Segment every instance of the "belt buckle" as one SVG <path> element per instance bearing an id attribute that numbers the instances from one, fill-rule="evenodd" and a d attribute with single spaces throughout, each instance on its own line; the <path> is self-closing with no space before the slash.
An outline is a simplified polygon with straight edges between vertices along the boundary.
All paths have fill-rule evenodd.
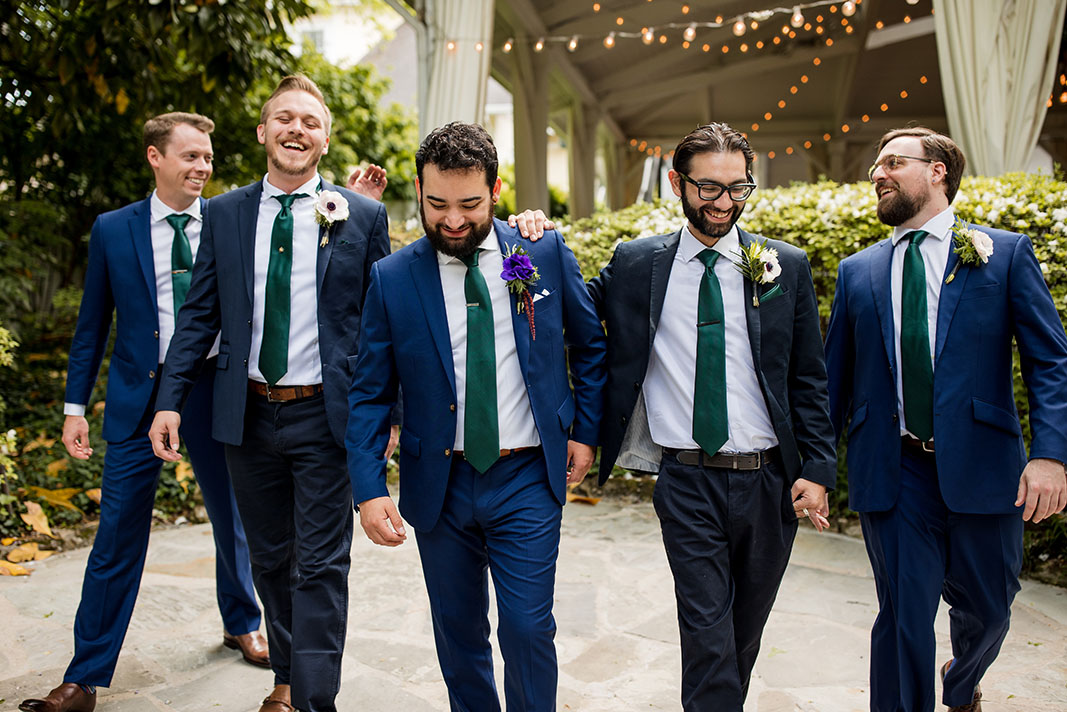
<path id="1" fill-rule="evenodd" d="M 921 447 L 924 452 L 931 454 L 935 454 L 934 448 L 932 440 L 928 441 L 920 441 Z"/>
<path id="2" fill-rule="evenodd" d="M 275 399 L 272 394 L 271 387 L 270 383 L 265 383 L 266 395 L 268 402 L 273 403 L 281 403 L 286 401 L 280 399 Z"/>

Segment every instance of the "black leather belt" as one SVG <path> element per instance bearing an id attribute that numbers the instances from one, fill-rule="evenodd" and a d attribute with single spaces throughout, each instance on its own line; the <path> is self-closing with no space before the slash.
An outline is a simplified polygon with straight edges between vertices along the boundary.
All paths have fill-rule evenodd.
<path id="1" fill-rule="evenodd" d="M 934 444 L 933 440 L 927 441 L 922 441 L 910 435 L 905 434 L 901 436 L 902 448 L 908 451 L 915 456 L 934 458 L 935 454 Z"/>
<path id="2" fill-rule="evenodd" d="M 267 398 L 268 402 L 285 402 L 297 400 L 317 395 L 323 391 L 323 384 L 317 384 L 301 386 L 270 386 L 263 382 L 249 380 L 249 390 L 256 394 Z"/>
<path id="3" fill-rule="evenodd" d="M 757 470 L 771 460 L 779 457 L 779 446 L 767 450 L 750 453 L 717 453 L 713 455 L 700 450 L 685 450 L 670 448 L 662 448 L 664 453 L 673 457 L 681 464 L 692 466 L 699 466 L 742 471 L 752 471 Z"/>
<path id="4" fill-rule="evenodd" d="M 521 447 L 508 449 L 501 449 L 499 453 L 499 457 L 505 457 L 525 451 L 530 450 L 539 446 L 525 446 Z M 463 450 L 453 450 L 452 454 L 456 457 L 461 458 L 465 458 L 465 454 Z"/>

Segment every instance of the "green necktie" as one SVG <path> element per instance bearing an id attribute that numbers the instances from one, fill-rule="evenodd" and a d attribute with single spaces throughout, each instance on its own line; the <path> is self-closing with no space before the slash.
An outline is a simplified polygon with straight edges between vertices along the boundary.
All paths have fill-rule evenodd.
<path id="1" fill-rule="evenodd" d="M 928 324 L 927 289 L 924 261 L 920 251 L 920 244 L 929 234 L 924 231 L 912 231 L 907 236 L 910 240 L 904 259 L 901 293 L 901 336 L 902 388 L 904 404 L 905 425 L 909 431 L 922 441 L 929 441 L 933 436 L 933 372 Z"/>
<path id="2" fill-rule="evenodd" d="M 499 435 L 497 405 L 496 365 L 493 310 L 487 285 L 478 264 L 478 251 L 463 260 L 467 267 L 464 285 L 467 315 L 466 371 L 465 394 L 464 440 L 464 458 L 478 471 L 484 473 L 499 457 Z"/>
<path id="3" fill-rule="evenodd" d="M 718 252 L 709 248 L 696 255 L 706 267 L 699 289 L 697 324 L 697 345 L 693 421 L 693 437 L 702 450 L 710 454 L 716 453 L 728 439 L 725 356 L 725 334 L 723 301 L 719 282 L 714 273 L 714 265 L 719 256 Z"/>
<path id="4" fill-rule="evenodd" d="M 174 316 L 176 317 L 186 298 L 191 282 L 191 274 L 193 266 L 193 258 L 189 241 L 184 229 L 191 218 L 189 214 L 171 214 L 166 217 L 167 222 L 171 225 L 174 231 L 171 256 L 171 267 L 174 307 Z"/>
<path id="5" fill-rule="evenodd" d="M 292 249 L 294 221 L 291 206 L 296 199 L 309 196 L 305 194 L 273 195 L 280 202 L 281 208 L 273 224 L 265 290 L 263 333 L 258 367 L 269 385 L 274 385 L 287 373 L 290 321 L 290 280 L 292 264 Z"/>

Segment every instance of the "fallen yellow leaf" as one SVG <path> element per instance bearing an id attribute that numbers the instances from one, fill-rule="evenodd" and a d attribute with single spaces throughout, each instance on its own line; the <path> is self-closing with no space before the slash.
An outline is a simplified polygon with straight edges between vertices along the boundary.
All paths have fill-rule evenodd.
<path id="1" fill-rule="evenodd" d="M 22 576 L 31 574 L 29 570 L 17 564 L 11 563 L 0 559 L 0 576 Z"/>
<path id="2" fill-rule="evenodd" d="M 93 405 L 93 410 L 92 408 L 94 414 L 98 415 L 104 411 L 106 405 L 105 401 L 99 401 Z"/>
<path id="3" fill-rule="evenodd" d="M 101 498 L 102 494 L 101 488 L 92 488 L 85 491 L 85 493 L 89 499 L 98 504 L 102 503 L 101 502 Z"/>
<path id="4" fill-rule="evenodd" d="M 40 504 L 30 501 L 24 502 L 28 512 L 20 514 L 21 519 L 34 530 L 51 538 L 55 538 L 50 529 L 47 518 Z"/>
<path id="5" fill-rule="evenodd" d="M 46 470 L 51 477 L 58 478 L 60 473 L 68 469 L 69 465 L 66 459 L 58 459 L 49 464 L 46 468 Z"/>
<path id="6" fill-rule="evenodd" d="M 15 537 L 7 537 L 0 539 L 0 545 L 4 546 L 8 546 L 14 543 L 18 539 Z"/>
<path id="7" fill-rule="evenodd" d="M 80 508 L 70 502 L 71 497 L 82 492 L 81 488 L 64 488 L 52 490 L 35 486 L 28 486 L 27 491 L 36 498 L 44 501 L 54 506 L 70 509 L 76 511 L 81 512 Z"/>
<path id="8" fill-rule="evenodd" d="M 50 551 L 40 550 L 38 542 L 30 542 L 21 545 L 8 552 L 7 557 L 8 561 L 15 563 L 20 563 L 28 561 L 35 561 L 42 560 L 51 556 L 54 552 Z"/>
<path id="9" fill-rule="evenodd" d="M 47 449 L 52 447 L 56 443 L 56 438 L 47 438 L 42 432 L 33 440 L 29 442 L 22 448 L 22 452 L 26 453 L 42 447 Z"/>
<path id="10" fill-rule="evenodd" d="M 572 492 L 567 492 L 567 502 L 575 502 L 590 505 L 595 505 L 602 499 L 598 497 L 592 497 L 576 494 Z"/>
<path id="11" fill-rule="evenodd" d="M 175 479 L 182 488 L 184 492 L 188 493 L 188 481 L 193 478 L 193 470 L 190 464 L 187 460 L 181 460 L 178 464 L 175 470 Z"/>

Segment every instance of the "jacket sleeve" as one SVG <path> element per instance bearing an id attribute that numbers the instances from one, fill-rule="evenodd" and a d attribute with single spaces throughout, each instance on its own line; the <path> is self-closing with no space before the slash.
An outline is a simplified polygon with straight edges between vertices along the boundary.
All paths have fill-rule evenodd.
<path id="1" fill-rule="evenodd" d="M 98 217 L 93 225 L 89 245 L 89 257 L 83 295 L 80 306 L 78 319 L 69 354 L 65 402 L 86 406 L 91 395 L 109 340 L 115 305 L 110 283 L 101 219 Z"/>
<path id="2" fill-rule="evenodd" d="M 852 331 L 847 309 L 847 292 L 843 268 L 839 266 L 835 290 L 824 347 L 826 358 L 830 414 L 835 436 L 835 443 L 839 442 L 844 433 L 851 407 L 853 374 L 852 361 L 854 354 L 852 339 Z"/>

